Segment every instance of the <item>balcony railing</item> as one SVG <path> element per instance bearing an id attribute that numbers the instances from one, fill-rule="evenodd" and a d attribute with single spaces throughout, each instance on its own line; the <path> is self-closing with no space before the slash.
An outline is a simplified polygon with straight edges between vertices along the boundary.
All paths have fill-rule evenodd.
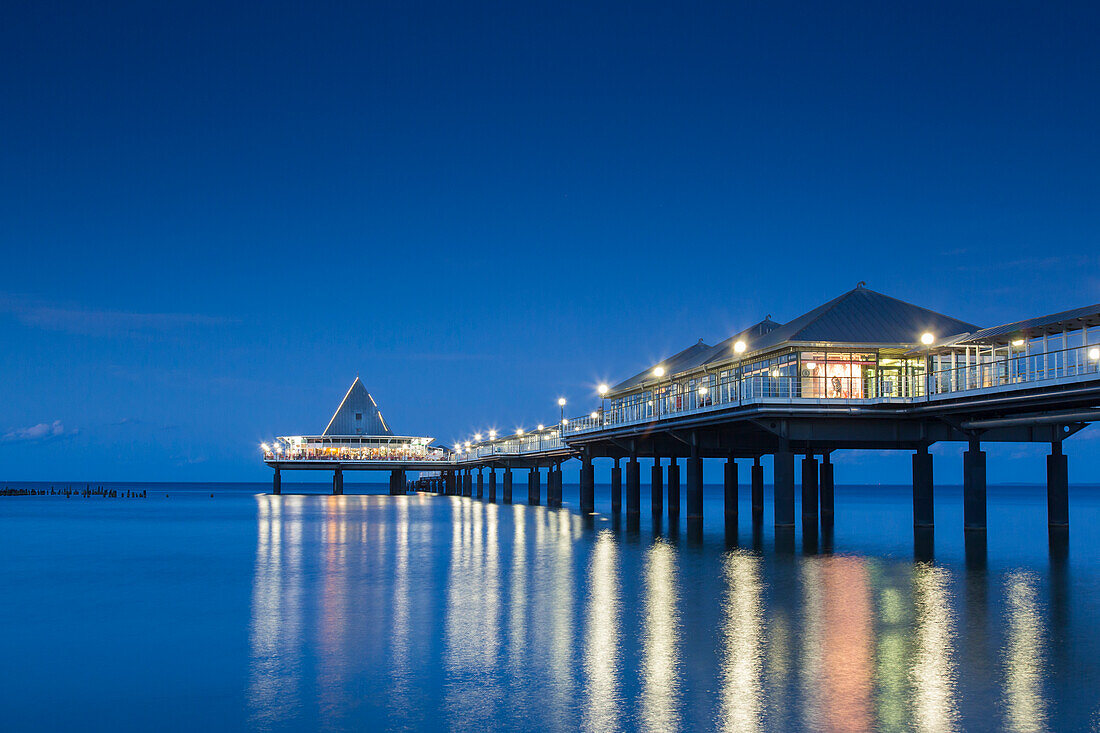
<path id="1" fill-rule="evenodd" d="M 564 434 L 571 435 L 621 425 L 640 423 L 737 406 L 768 403 L 811 404 L 869 404 L 943 399 L 954 394 L 976 390 L 1026 388 L 1054 380 L 1100 379 L 1100 346 L 1093 344 L 1046 352 L 993 358 L 986 356 L 978 363 L 937 370 L 928 374 L 880 375 L 870 377 L 770 375 L 756 375 L 726 380 L 690 392 L 671 389 L 662 392 L 658 384 L 656 396 L 598 411 L 595 417 L 589 415 L 568 419 L 562 426 Z"/>

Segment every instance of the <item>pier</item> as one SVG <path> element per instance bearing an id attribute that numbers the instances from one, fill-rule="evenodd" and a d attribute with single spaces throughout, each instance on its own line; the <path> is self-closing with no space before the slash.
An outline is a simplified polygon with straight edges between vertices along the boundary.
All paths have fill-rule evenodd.
<path id="1" fill-rule="evenodd" d="M 580 461 L 580 512 L 594 511 L 596 459 L 610 459 L 611 509 L 630 516 L 642 512 L 640 459 L 651 459 L 650 510 L 676 519 L 684 506 L 689 523 L 702 519 L 703 461 L 724 462 L 725 519 L 737 523 L 739 478 L 748 469 L 753 523 L 763 521 L 763 461 L 773 463 L 774 524 L 781 528 L 828 528 L 834 520 L 835 452 L 845 450 L 912 450 L 913 527 L 929 528 L 935 525 L 932 444 L 963 443 L 964 525 L 969 532 L 986 530 L 986 445 L 993 443 L 1040 443 L 1050 446 L 1046 462 L 1049 527 L 1069 527 L 1068 462 L 1061 445 L 1100 417 L 1100 304 L 986 329 L 873 291 L 862 285 L 783 325 L 768 318 L 712 346 L 699 341 L 613 386 L 601 385 L 588 414 L 566 418 L 562 399 L 560 422 L 509 435 L 479 435 L 448 448 L 432 447 L 432 438 L 392 437 L 368 393 L 357 378 L 323 436 L 281 438 L 264 448 L 264 461 L 275 470 L 273 491 L 280 492 L 282 470 L 332 470 L 334 493 L 342 493 L 342 474 L 349 470 L 389 470 L 391 493 L 404 493 L 410 485 L 433 492 L 512 502 L 515 471 L 527 473 L 528 503 L 561 506 L 562 462 Z M 801 518 L 795 515 L 796 476 L 801 486 Z M 405 475 L 416 470 L 429 475 L 412 485 Z M 370 425 L 361 422 L 364 411 L 372 413 Z"/>

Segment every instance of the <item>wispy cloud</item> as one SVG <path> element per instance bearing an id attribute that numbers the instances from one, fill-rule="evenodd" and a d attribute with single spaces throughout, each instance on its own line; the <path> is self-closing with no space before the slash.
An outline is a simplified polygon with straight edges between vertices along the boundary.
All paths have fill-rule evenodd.
<path id="1" fill-rule="evenodd" d="M 32 426 L 14 429 L 4 434 L 0 441 L 5 442 L 28 441 L 40 441 L 68 434 L 73 434 L 77 431 L 66 431 L 61 420 L 55 420 L 51 423 L 39 423 Z"/>
<path id="2" fill-rule="evenodd" d="M 21 323 L 30 327 L 81 335 L 100 336 L 129 336 L 153 333 L 163 333 L 189 326 L 219 326 L 236 322 L 230 318 L 191 313 L 141 312 L 95 309 L 51 303 L 36 299 L 0 293 L 0 313 L 10 314 Z"/>

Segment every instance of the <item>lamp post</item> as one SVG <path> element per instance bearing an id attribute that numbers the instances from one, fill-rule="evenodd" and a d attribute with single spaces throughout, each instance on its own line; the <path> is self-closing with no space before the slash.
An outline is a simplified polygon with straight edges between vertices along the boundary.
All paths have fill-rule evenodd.
<path id="1" fill-rule="evenodd" d="M 601 414 L 606 420 L 606 394 L 608 393 L 609 389 L 608 385 L 602 383 L 598 386 L 597 391 L 601 398 Z"/>
<path id="2" fill-rule="evenodd" d="M 565 425 L 564 411 L 564 407 L 566 404 L 566 399 L 563 397 L 559 397 L 557 401 L 560 409 L 560 418 L 559 425 Z"/>
<path id="3" fill-rule="evenodd" d="M 665 370 L 663 366 L 657 366 L 652 373 L 657 380 L 654 387 L 653 394 L 655 403 L 654 407 L 655 417 L 659 417 L 661 413 L 661 403 L 662 401 L 658 394 L 660 386 L 660 378 L 665 375 Z"/>
<path id="4" fill-rule="evenodd" d="M 739 408 L 742 404 L 743 381 L 742 372 L 742 356 L 747 347 L 746 343 L 742 340 L 738 340 L 734 345 L 734 350 L 738 357 L 737 364 L 738 386 L 738 402 Z"/>
<path id="5" fill-rule="evenodd" d="M 925 368 L 926 394 L 926 401 L 930 401 L 931 385 L 931 347 L 934 342 L 935 338 L 933 334 L 929 332 L 924 332 L 920 338 L 921 342 L 926 348 Z"/>

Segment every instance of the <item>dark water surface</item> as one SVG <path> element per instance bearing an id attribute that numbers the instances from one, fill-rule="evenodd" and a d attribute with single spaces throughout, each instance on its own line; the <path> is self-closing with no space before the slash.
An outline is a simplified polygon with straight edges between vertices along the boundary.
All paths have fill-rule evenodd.
<path id="1" fill-rule="evenodd" d="M 726 535 L 719 487 L 708 487 L 703 532 L 650 518 L 646 486 L 640 527 L 609 515 L 608 488 L 597 486 L 597 517 L 580 517 L 576 512 L 438 496 L 262 495 L 267 486 L 133 485 L 121 489 L 151 487 L 148 500 L 0 496 L 0 730 L 28 730 L 453 729 L 464 730 L 1100 730 L 1100 490 L 1073 486 L 1070 535 L 1048 537 L 1042 487 L 990 487 L 988 535 L 964 540 L 959 489 L 938 488 L 936 536 L 914 538 L 908 488 L 838 486 L 833 534 L 777 534 L 771 526 L 770 495 L 763 529 L 753 533 L 744 486 L 739 531 Z M 576 507 L 576 487 L 566 487 L 566 501 Z"/>

